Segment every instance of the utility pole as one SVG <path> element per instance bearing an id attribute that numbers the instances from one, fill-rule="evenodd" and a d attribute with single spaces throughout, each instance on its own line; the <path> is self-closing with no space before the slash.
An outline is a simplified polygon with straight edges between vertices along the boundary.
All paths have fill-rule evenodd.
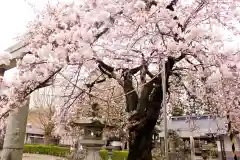
<path id="1" fill-rule="evenodd" d="M 168 131 L 167 122 L 168 124 L 167 119 L 167 112 L 166 97 L 166 74 L 165 76 L 166 72 L 165 74 L 166 69 L 165 67 L 165 63 L 163 60 L 162 73 L 162 85 L 163 97 L 162 106 L 164 110 L 164 136 L 165 152 L 165 158 L 166 160 L 170 159 L 168 157 Z"/>
<path id="2" fill-rule="evenodd" d="M 191 151 L 191 160 L 195 160 L 195 148 L 194 144 L 193 131 L 192 132 L 192 136 L 190 136 L 190 145 L 191 149 L 190 147 Z"/>

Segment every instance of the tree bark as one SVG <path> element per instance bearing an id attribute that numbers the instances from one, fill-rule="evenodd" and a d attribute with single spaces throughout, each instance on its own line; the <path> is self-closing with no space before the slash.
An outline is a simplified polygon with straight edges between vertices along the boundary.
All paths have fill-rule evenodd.
<path id="1" fill-rule="evenodd" d="M 44 135 L 44 144 L 46 145 L 50 145 L 52 143 L 51 139 L 52 141 L 52 137 L 49 135 Z"/>
<path id="2" fill-rule="evenodd" d="M 145 85 L 141 93 L 141 95 L 139 99 L 137 109 L 137 113 L 131 117 L 133 118 L 131 120 L 130 118 L 130 123 L 136 123 L 137 120 L 137 124 L 132 126 L 129 130 L 129 151 L 128 160 L 152 160 L 152 156 L 151 151 L 153 147 L 153 135 L 155 127 L 156 124 L 160 114 L 160 111 L 162 107 L 163 94 L 162 87 L 162 81 L 161 76 L 158 76 L 158 77 Z M 172 74 L 172 69 L 174 65 L 175 61 L 176 60 L 170 57 L 166 63 L 166 74 L 165 72 L 166 78 L 166 90 L 168 91 L 169 84 L 168 83 L 169 76 Z"/>
<path id="3" fill-rule="evenodd" d="M 6 133 L 4 140 L 3 148 L 1 158 L 1 160 L 22 160 L 22 158 L 24 143 L 26 131 L 26 126 L 28 113 L 29 105 L 29 100 L 27 100 L 27 102 L 21 107 L 11 112 L 8 118 L 7 124 Z"/>
<path id="4" fill-rule="evenodd" d="M 55 128 L 55 124 L 51 122 L 50 117 L 48 121 L 48 122 L 43 124 L 44 130 L 44 144 L 46 145 L 53 144 L 57 143 L 55 141 L 55 139 L 52 134 L 53 134 L 54 128 Z"/>
<path id="5" fill-rule="evenodd" d="M 136 126 L 135 125 L 132 131 L 130 128 L 129 137 L 130 137 L 129 141 L 129 155 L 128 160 L 152 160 L 152 156 L 151 152 L 153 145 L 153 141 L 152 136 L 153 138 L 154 129 L 160 114 L 162 98 L 162 90 L 161 86 L 159 86 L 153 88 L 151 101 L 148 104 L 148 105 L 146 109 L 146 115 L 140 120 Z"/>

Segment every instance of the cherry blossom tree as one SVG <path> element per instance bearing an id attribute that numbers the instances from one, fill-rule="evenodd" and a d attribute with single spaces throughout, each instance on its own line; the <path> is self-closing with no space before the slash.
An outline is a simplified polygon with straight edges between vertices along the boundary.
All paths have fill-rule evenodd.
<path id="1" fill-rule="evenodd" d="M 55 75 L 59 75 L 65 78 L 67 74 L 77 73 L 74 77 L 76 83 L 67 81 L 77 89 L 73 91 L 90 95 L 88 88 L 104 81 L 98 78 L 91 85 L 83 87 L 82 83 L 93 70 L 97 69 L 109 79 L 114 79 L 123 90 L 125 99 L 126 112 L 131 113 L 128 120 L 129 148 L 129 160 L 146 160 L 151 159 L 152 139 L 154 128 L 160 114 L 162 99 L 162 65 L 166 66 L 166 86 L 168 94 L 168 101 L 173 103 L 176 98 L 182 103 L 186 104 L 186 109 L 195 113 L 203 108 L 211 108 L 211 112 L 218 114 L 219 107 L 221 111 L 225 102 L 220 99 L 226 91 L 220 93 L 219 84 L 213 86 L 211 80 L 219 77 L 218 72 L 235 80 L 234 86 L 239 82 L 236 78 L 231 77 L 233 73 L 239 71 L 239 57 L 236 39 L 239 33 L 238 27 L 239 23 L 239 1 L 217 1 L 199 0 L 186 1 L 174 0 L 170 1 L 138 0 L 124 0 L 120 1 L 100 0 L 80 0 L 69 4 L 61 3 L 54 5 L 47 5 L 45 9 L 29 27 L 29 51 L 22 60 L 18 62 L 16 80 L 13 84 L 8 84 L 9 92 L 1 96 L 7 100 L 1 102 L 4 107 L 1 111 L 3 116 L 35 90 L 49 84 Z M 231 90 L 233 94 L 237 94 L 236 90 Z M 232 97 L 225 100 L 233 101 Z M 235 71 L 230 70 L 235 65 Z M 229 83 L 222 88 L 228 88 Z M 222 82 L 227 81 L 226 76 Z M 69 68 L 75 68 L 76 72 Z"/>
<path id="2" fill-rule="evenodd" d="M 217 99 L 217 102 L 213 105 L 222 106 L 218 108 L 217 109 L 218 112 L 223 114 L 223 116 L 229 115 L 230 116 L 230 120 L 232 124 L 232 129 L 237 130 L 239 130 L 240 121 L 239 112 L 239 108 L 240 102 L 238 96 L 240 90 L 239 89 L 240 82 L 239 79 L 239 70 L 238 65 L 234 65 L 234 64 L 230 62 L 222 66 L 221 70 L 217 69 L 208 80 L 210 82 L 207 84 L 211 85 L 212 98 Z M 239 61 L 238 59 L 234 59 L 239 64 L 238 60 Z M 230 61 L 227 58 L 226 61 Z M 233 57 L 236 58 L 238 57 Z"/>

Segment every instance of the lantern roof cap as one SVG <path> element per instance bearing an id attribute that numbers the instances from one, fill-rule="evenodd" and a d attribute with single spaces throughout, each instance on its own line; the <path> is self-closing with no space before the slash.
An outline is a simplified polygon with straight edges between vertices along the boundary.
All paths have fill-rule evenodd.
<path id="1" fill-rule="evenodd" d="M 75 120 L 71 121 L 71 125 L 75 126 L 88 127 L 94 127 L 105 128 L 103 127 L 113 128 L 113 126 L 107 125 L 106 126 L 106 122 L 103 122 L 102 124 L 102 122 L 98 120 L 86 119 L 82 119 L 80 120 Z"/>

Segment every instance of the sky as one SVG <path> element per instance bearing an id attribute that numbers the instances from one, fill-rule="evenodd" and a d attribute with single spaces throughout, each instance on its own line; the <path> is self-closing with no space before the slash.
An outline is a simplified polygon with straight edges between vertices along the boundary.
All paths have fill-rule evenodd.
<path id="1" fill-rule="evenodd" d="M 21 36 L 25 33 L 27 29 L 27 25 L 34 19 L 37 11 L 41 11 L 48 2 L 48 0 L 4 0 L 0 2 L 0 18 L 1 22 L 0 29 L 0 52 L 5 50 L 10 47 L 16 43 L 17 43 L 17 36 Z M 11 80 L 14 75 L 15 68 L 14 68 L 5 72 L 4 78 L 8 79 L 6 80 Z M 52 4 L 58 1 L 64 2 L 67 1 L 67 2 L 72 0 L 50 0 Z"/>
<path id="2" fill-rule="evenodd" d="M 0 18 L 1 22 L 0 29 L 0 51 L 2 51 L 6 49 L 17 42 L 17 37 L 22 35 L 26 31 L 26 27 L 30 21 L 34 19 L 36 11 L 39 11 L 44 8 L 44 6 L 49 2 L 47 1 L 51 1 L 51 3 L 54 3 L 58 1 L 63 2 L 68 2 L 73 0 L 2 0 L 0 3 Z"/>
<path id="3" fill-rule="evenodd" d="M 27 23 L 33 18 L 34 13 L 30 6 L 23 0 L 5 0 L 0 2 L 0 18 L 1 22 L 0 29 L 0 49 L 1 51 L 6 49 L 15 43 L 16 43 L 16 39 L 15 38 L 25 32 Z"/>
<path id="4" fill-rule="evenodd" d="M 47 2 L 47 0 L 27 0 L 29 1 L 23 0 L 4 0 L 0 2 L 0 18 L 1 22 L 0 29 L 0 52 L 10 47 L 16 43 L 17 43 L 17 37 L 22 35 L 26 32 L 27 26 L 30 21 L 34 20 L 35 16 L 35 12 L 34 11 L 38 10 L 44 7 L 44 6 Z M 12 78 L 14 72 L 14 68 L 5 72 L 5 73 L 4 77 L 8 79 L 8 80 Z M 36 6 L 33 9 L 32 5 Z"/>
<path id="5" fill-rule="evenodd" d="M 28 0 L 30 1 L 22 0 L 4 0 L 0 2 L 0 18 L 1 22 L 0 29 L 0 52 L 4 50 L 5 50 L 13 45 L 17 42 L 17 37 L 22 35 L 26 32 L 26 28 L 29 22 L 34 19 L 35 16 L 34 11 L 30 4 L 33 4 L 39 7 L 36 7 L 36 9 L 40 9 L 42 7 L 46 4 L 47 0 Z M 12 69 L 6 72 L 4 77 L 7 77 L 11 78 L 11 72 L 15 69 Z"/>
<path id="6" fill-rule="evenodd" d="M 0 51 L 2 51 L 6 49 L 17 42 L 17 37 L 23 35 L 29 22 L 34 19 L 35 15 L 35 11 L 41 10 L 45 5 L 48 1 L 49 0 L 4 0 L 0 2 L 0 18 L 1 22 L 0 29 Z M 33 5 L 34 7 L 31 6 Z"/>
<path id="7" fill-rule="evenodd" d="M 42 9 L 48 1 L 49 0 L 4 0 L 0 2 L 0 18 L 1 22 L 0 29 L 0 51 L 6 50 L 9 46 L 10 47 L 16 43 L 17 43 L 17 37 L 22 35 L 26 32 L 27 26 L 30 21 L 34 20 L 35 16 L 35 11 L 38 11 Z M 5 73 L 4 77 L 8 79 L 12 79 L 13 73 L 15 69 L 14 68 L 5 72 Z"/>

